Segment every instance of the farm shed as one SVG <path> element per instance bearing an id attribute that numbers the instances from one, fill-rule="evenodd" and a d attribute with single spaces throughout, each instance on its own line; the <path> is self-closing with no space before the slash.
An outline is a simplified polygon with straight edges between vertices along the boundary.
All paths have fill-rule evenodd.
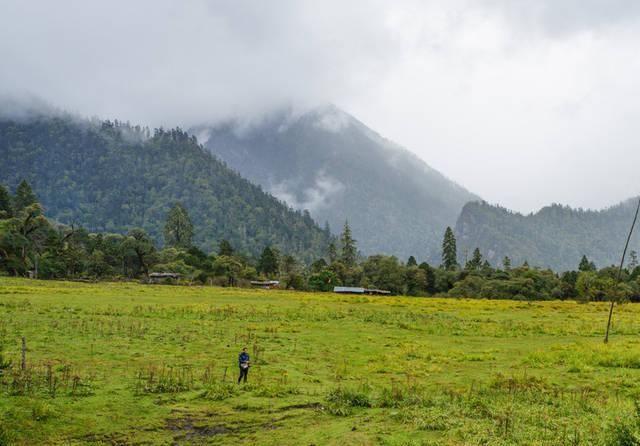
<path id="1" fill-rule="evenodd" d="M 250 283 L 252 287 L 267 289 L 269 289 L 274 288 L 279 286 L 280 282 L 276 280 L 270 280 L 266 281 L 251 281 Z"/>
<path id="2" fill-rule="evenodd" d="M 336 286 L 333 291 L 336 293 L 347 294 L 357 294 L 380 295 L 390 295 L 391 293 L 390 291 L 373 288 L 353 287 Z"/>
<path id="3" fill-rule="evenodd" d="M 159 283 L 163 282 L 177 280 L 182 276 L 178 273 L 168 272 L 154 272 L 149 275 L 149 283 Z"/>

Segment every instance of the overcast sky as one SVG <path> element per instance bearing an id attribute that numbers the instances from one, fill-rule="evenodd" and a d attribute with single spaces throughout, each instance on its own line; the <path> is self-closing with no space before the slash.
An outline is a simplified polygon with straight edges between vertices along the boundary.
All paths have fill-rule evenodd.
<path id="1" fill-rule="evenodd" d="M 427 163 L 492 203 L 528 213 L 552 202 L 599 209 L 640 193 L 640 2 L 636 0 L 482 0 L 474 1 L 378 0 L 130 1 L 3 0 L 0 4 L 0 96 L 32 96 L 78 114 L 123 119 L 153 125 L 188 125 L 236 116 L 256 116 L 287 103 L 307 107 L 333 102 L 382 134 L 421 156 Z"/>

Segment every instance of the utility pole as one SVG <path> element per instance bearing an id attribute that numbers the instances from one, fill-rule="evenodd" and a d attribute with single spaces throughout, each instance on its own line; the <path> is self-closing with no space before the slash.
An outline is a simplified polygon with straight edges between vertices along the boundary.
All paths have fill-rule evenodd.
<path id="1" fill-rule="evenodd" d="M 614 291 L 618 292 L 617 291 L 618 285 L 621 279 L 622 272 L 626 255 L 627 250 L 637 221 L 640 210 L 640 198 L 638 203 L 634 217 L 626 242 L 615 283 Z M 615 296 L 613 296 L 611 301 L 605 335 L 604 339 L 604 343 L 607 344 L 608 342 L 610 329 L 615 301 Z"/>

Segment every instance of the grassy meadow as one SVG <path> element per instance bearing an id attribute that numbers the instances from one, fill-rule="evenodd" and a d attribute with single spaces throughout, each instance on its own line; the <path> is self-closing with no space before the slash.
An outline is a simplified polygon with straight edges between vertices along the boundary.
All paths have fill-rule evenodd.
<path id="1" fill-rule="evenodd" d="M 635 401 L 640 399 L 640 305 L 627 304 L 616 307 L 610 344 L 601 343 L 609 307 L 604 303 L 494 301 L 490 300 L 357 296 L 282 291 L 140 285 L 132 283 L 91 284 L 0 278 L 0 343 L 13 366 L 0 375 L 0 445 L 157 445 L 216 444 L 284 445 L 639 445 Z M 248 385 L 236 385 L 238 352 L 246 345 L 253 361 Z M 21 336 L 27 341 L 26 370 L 21 370 Z"/>

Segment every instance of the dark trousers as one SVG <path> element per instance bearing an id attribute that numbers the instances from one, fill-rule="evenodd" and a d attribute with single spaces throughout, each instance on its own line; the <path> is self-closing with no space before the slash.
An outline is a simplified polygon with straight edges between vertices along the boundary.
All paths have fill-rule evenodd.
<path id="1" fill-rule="evenodd" d="M 244 368 L 240 367 L 240 374 L 238 380 L 238 384 L 240 383 L 243 378 L 244 378 L 244 383 L 248 382 L 247 381 L 247 377 L 249 368 Z"/>

